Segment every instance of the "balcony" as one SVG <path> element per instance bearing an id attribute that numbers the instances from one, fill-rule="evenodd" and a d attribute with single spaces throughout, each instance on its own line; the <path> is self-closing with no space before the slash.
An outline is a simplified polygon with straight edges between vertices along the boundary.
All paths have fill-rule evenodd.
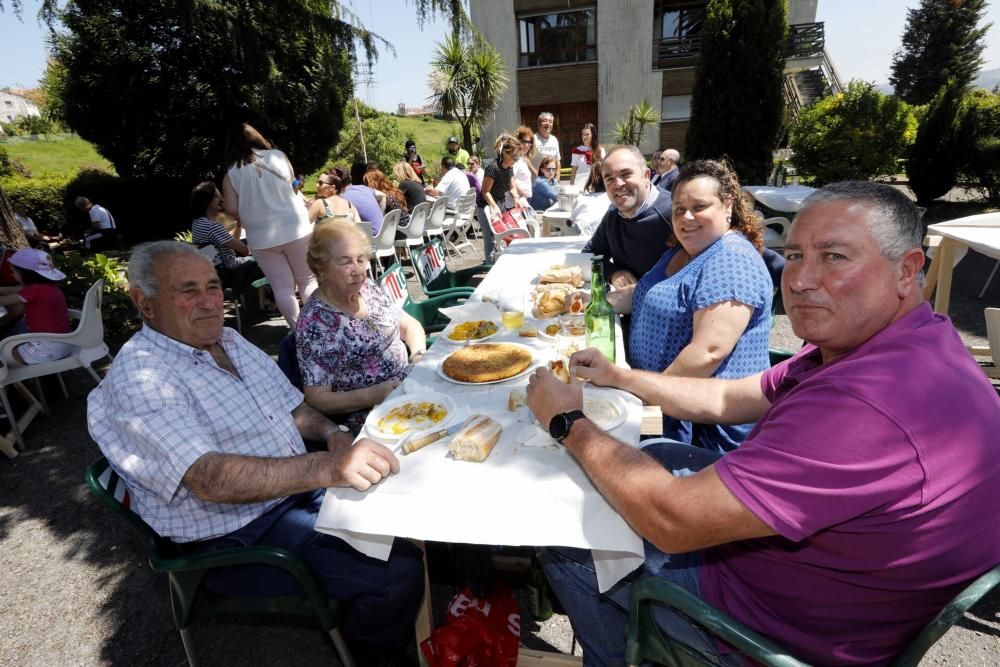
<path id="1" fill-rule="evenodd" d="M 653 69 L 666 69 L 696 65 L 701 43 L 700 35 L 689 36 L 654 39 L 652 53 Z M 825 40 L 824 26 L 822 22 L 790 25 L 785 51 L 786 59 L 806 61 L 823 57 Z"/>

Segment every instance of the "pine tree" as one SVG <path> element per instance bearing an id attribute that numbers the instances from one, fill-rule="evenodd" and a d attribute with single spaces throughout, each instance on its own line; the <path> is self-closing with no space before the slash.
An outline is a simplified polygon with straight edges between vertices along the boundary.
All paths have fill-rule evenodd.
<path id="1" fill-rule="evenodd" d="M 950 79 L 961 89 L 971 84 L 983 62 L 984 37 L 992 23 L 977 26 L 986 8 L 986 0 L 922 0 L 918 8 L 909 10 L 901 48 L 894 54 L 890 81 L 897 95 L 910 104 L 921 105 L 931 102 Z"/>
<path id="2" fill-rule="evenodd" d="M 691 121 L 685 142 L 685 159 L 729 157 L 742 182 L 764 182 L 771 169 L 772 155 L 784 117 L 783 77 L 787 32 L 785 0 L 710 0 L 707 6 L 691 106 Z"/>

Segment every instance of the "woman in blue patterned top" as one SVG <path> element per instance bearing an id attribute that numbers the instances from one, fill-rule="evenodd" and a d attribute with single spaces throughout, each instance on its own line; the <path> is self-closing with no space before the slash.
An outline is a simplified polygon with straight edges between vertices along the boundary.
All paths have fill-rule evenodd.
<path id="1" fill-rule="evenodd" d="M 672 236 L 668 241 L 669 249 L 636 286 L 632 301 L 632 323 L 629 346 L 633 367 L 673 375 L 695 377 L 741 378 L 764 370 L 769 367 L 768 350 L 773 284 L 761 256 L 762 230 L 741 192 L 736 174 L 721 161 L 694 161 L 683 166 L 673 189 Z M 723 426 L 692 424 L 664 416 L 664 436 L 721 452 L 734 450 L 749 432 L 753 424 Z"/>

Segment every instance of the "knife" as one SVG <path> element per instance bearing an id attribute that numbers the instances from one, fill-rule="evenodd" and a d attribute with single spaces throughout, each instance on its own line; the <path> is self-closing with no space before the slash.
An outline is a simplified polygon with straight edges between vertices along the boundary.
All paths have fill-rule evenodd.
<path id="1" fill-rule="evenodd" d="M 415 432 L 409 433 L 403 437 L 400 443 L 401 451 L 405 454 L 410 454 L 432 443 L 454 434 L 460 430 L 464 422 L 459 422 L 449 428 L 443 429 L 422 435 L 418 437 L 413 437 Z"/>

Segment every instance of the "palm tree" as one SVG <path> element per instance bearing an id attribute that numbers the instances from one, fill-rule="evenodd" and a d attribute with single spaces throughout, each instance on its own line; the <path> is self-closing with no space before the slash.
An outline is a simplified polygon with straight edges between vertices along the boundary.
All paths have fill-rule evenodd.
<path id="1" fill-rule="evenodd" d="M 433 94 L 429 97 L 440 109 L 442 113 L 457 120 L 462 128 L 463 144 L 466 150 L 472 151 L 472 129 L 486 121 L 489 113 L 496 107 L 507 86 L 508 79 L 502 57 L 492 46 L 477 36 L 466 42 L 456 35 L 451 35 L 438 45 L 431 63 L 432 71 L 427 79 Z"/>
<path id="2" fill-rule="evenodd" d="M 658 123 L 660 119 L 660 113 L 649 103 L 648 99 L 644 99 L 641 103 L 631 106 L 626 116 L 615 124 L 613 132 L 613 139 L 616 143 L 637 146 L 641 145 L 643 132 L 646 126 Z"/>

